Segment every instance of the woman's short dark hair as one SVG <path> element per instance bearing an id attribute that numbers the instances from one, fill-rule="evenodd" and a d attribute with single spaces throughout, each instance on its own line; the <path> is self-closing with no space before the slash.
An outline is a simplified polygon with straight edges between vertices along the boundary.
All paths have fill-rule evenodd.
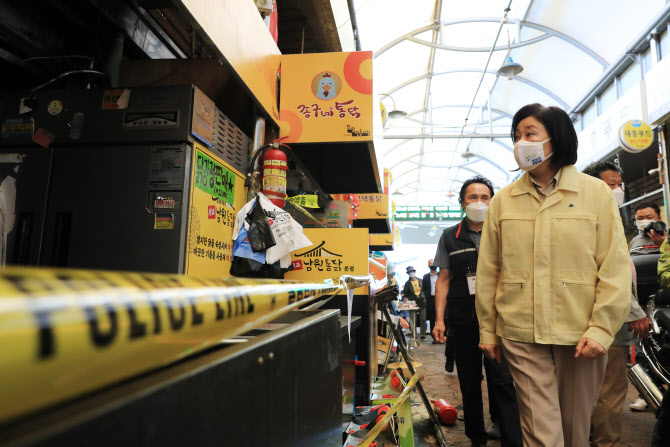
<path id="1" fill-rule="evenodd" d="M 466 192 L 468 186 L 474 183 L 479 183 L 484 185 L 488 187 L 490 191 L 490 198 L 494 197 L 494 188 L 490 180 L 482 176 L 476 176 L 469 179 L 464 182 L 459 193 L 459 204 L 463 204 Z"/>
<path id="2" fill-rule="evenodd" d="M 556 168 L 576 164 L 577 158 L 578 138 L 571 120 L 567 113 L 562 109 L 558 107 L 546 107 L 538 103 L 534 103 L 525 106 L 518 110 L 513 118 L 511 130 L 511 137 L 514 142 L 516 130 L 520 122 L 524 119 L 531 116 L 535 118 L 544 125 L 550 138 L 553 151 L 553 156 L 549 159 L 552 166 Z"/>

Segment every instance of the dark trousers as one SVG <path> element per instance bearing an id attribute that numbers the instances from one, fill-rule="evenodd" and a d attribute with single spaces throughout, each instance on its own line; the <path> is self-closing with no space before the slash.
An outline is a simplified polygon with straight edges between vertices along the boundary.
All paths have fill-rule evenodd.
<path id="1" fill-rule="evenodd" d="M 427 298 L 426 319 L 428 321 L 430 321 L 430 331 L 432 332 L 435 324 L 436 316 L 435 301 L 435 297 L 431 295 L 427 295 L 426 298 Z M 446 314 L 445 317 L 446 320 Z"/>
<path id="2" fill-rule="evenodd" d="M 668 446 L 670 442 L 670 388 L 665 391 L 655 427 L 652 439 L 651 447 L 657 447 Z"/>
<path id="3" fill-rule="evenodd" d="M 500 428 L 502 447 L 523 447 L 519 413 L 516 395 L 512 378 L 505 360 L 500 363 L 486 359 L 479 347 L 479 327 L 459 326 L 451 324 L 449 328 L 449 337 L 453 337 L 453 346 L 456 366 L 462 397 L 466 436 L 475 444 L 486 444 L 487 436 L 485 431 L 481 383 L 482 379 L 482 360 L 486 373 L 491 412 Z"/>

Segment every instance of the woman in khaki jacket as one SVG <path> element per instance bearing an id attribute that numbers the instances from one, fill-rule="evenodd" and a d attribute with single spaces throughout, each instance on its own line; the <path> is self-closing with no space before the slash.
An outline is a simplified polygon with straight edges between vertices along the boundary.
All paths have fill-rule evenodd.
<path id="1" fill-rule="evenodd" d="M 509 363 L 518 395 L 525 446 L 587 446 L 591 414 L 595 406 L 605 372 L 607 350 L 629 311 L 631 287 L 630 260 L 616 201 L 611 189 L 602 181 L 578 172 L 573 165 L 577 159 L 577 137 L 569 116 L 560 108 L 531 104 L 520 109 L 514 116 L 511 131 L 516 162 L 526 173 L 518 180 L 502 189 L 491 201 L 483 226 L 476 281 L 476 309 L 480 326 L 480 347 L 489 358 L 499 358 L 501 346 Z"/>

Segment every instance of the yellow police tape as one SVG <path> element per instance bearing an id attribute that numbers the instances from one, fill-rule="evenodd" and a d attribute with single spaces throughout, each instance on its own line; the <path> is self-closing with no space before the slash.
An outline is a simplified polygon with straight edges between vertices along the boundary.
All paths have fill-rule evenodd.
<path id="1" fill-rule="evenodd" d="M 232 278 L 204 279 L 180 275 L 130 273 L 58 269 L 8 268 L 0 271 L 0 393 L 0 422 L 11 420 L 36 410 L 173 362 L 218 343 L 223 339 L 244 333 L 310 301 L 338 293 L 343 289 L 364 285 L 363 277 L 342 277 L 337 285 L 287 281 Z"/>
<path id="2" fill-rule="evenodd" d="M 369 447 L 382 430 L 389 422 L 391 418 L 396 412 L 398 408 L 407 398 L 419 379 L 418 374 L 414 374 L 410 379 L 402 392 L 392 406 L 389 411 L 385 414 L 381 420 L 377 422 L 373 428 L 368 433 L 358 445 L 358 447 Z"/>
<path id="3" fill-rule="evenodd" d="M 319 208 L 318 201 L 318 195 L 298 195 L 300 196 L 287 197 L 286 201 L 292 204 L 310 208 Z"/>

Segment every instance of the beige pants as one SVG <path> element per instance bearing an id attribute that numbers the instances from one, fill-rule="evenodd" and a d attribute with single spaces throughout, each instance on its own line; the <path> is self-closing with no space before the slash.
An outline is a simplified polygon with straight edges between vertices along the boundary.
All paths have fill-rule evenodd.
<path id="1" fill-rule="evenodd" d="M 574 357 L 575 346 L 547 345 L 532 343 L 525 343 L 502 339 L 503 347 L 515 383 L 518 399 L 524 443 L 526 447 L 587 447 L 591 418 L 605 374 L 607 355 L 593 360 Z"/>
<path id="2" fill-rule="evenodd" d="M 628 346 L 616 347 L 612 346 L 609 350 L 605 376 L 591 421 L 592 447 L 606 447 L 618 445 L 622 434 L 622 424 L 621 415 L 627 395 L 628 385 L 626 361 Z"/>

